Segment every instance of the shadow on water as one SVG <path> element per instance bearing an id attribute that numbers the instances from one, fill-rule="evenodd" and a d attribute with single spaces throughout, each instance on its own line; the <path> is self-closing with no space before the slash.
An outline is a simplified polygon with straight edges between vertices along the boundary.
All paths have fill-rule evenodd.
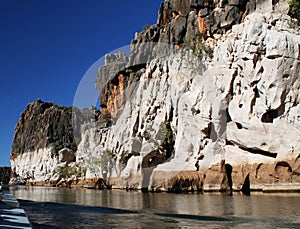
<path id="1" fill-rule="evenodd" d="M 229 222 L 236 221 L 238 220 L 233 220 L 233 218 L 212 216 L 204 216 L 196 215 L 178 214 L 171 214 L 157 213 L 153 213 L 156 215 L 163 217 L 175 218 L 180 219 L 186 219 L 202 221 L 206 221 L 221 222 Z"/>
<path id="2" fill-rule="evenodd" d="M 105 207 L 89 206 L 84 206 L 73 204 L 56 203 L 50 202 L 37 202 L 26 200 L 18 200 L 21 205 L 21 206 L 25 208 L 29 206 L 32 208 L 38 209 L 42 208 L 44 210 L 45 206 L 50 212 L 50 209 L 54 209 L 54 211 L 58 211 L 63 212 L 63 211 L 70 212 L 68 211 L 77 212 L 93 212 L 103 214 L 134 214 L 138 213 L 137 211 L 118 209 Z"/>
<path id="3" fill-rule="evenodd" d="M 83 206 L 74 204 L 70 204 L 47 202 L 38 202 L 26 200 L 18 199 L 21 206 L 26 212 L 33 227 L 34 228 L 79 228 L 93 226 L 100 226 L 107 225 L 111 224 L 108 217 L 111 219 L 121 215 L 127 217 L 130 215 L 137 214 L 137 211 L 125 210 L 105 207 Z"/>
<path id="4" fill-rule="evenodd" d="M 196 215 L 192 214 L 179 214 L 156 212 L 149 209 L 131 210 L 126 210 L 106 207 L 90 206 L 86 206 L 71 204 L 48 202 L 38 202 L 19 199 L 21 207 L 27 212 L 30 221 L 31 221 L 33 228 L 118 228 L 180 228 L 184 227 L 191 228 L 227 228 L 238 227 L 250 228 L 254 226 L 257 228 L 273 228 L 273 226 L 287 228 L 300 228 L 300 223 L 287 221 L 283 218 L 273 217 L 262 218 L 258 217 L 239 217 L 231 215 L 223 216 Z"/>

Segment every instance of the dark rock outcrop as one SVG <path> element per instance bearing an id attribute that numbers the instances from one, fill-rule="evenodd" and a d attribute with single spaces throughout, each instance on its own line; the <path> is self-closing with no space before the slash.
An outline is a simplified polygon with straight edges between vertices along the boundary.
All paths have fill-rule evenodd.
<path id="1" fill-rule="evenodd" d="M 75 107 L 70 107 L 60 106 L 51 102 L 44 102 L 38 99 L 27 106 L 22 114 L 15 128 L 15 133 L 12 146 L 11 160 L 12 170 L 12 176 L 11 183 L 16 184 L 22 184 L 30 181 L 37 182 L 48 180 L 53 176 L 57 168 L 63 163 L 74 163 L 76 160 L 77 145 L 80 143 L 82 135 L 82 127 L 85 123 L 93 121 L 95 125 L 103 115 L 94 107 L 90 109 L 79 109 Z"/>
<path id="2" fill-rule="evenodd" d="M 160 50 L 155 50 L 153 46 L 163 44 L 174 45 L 177 49 L 185 42 L 193 42 L 196 36 L 200 36 L 204 38 L 211 37 L 215 34 L 223 34 L 230 29 L 234 25 L 240 23 L 245 15 L 250 11 L 245 9 L 248 1 L 224 1 L 202 0 L 173 0 L 169 1 L 166 1 L 161 4 L 156 25 L 151 26 L 135 36 L 131 44 L 131 53 L 129 66 L 133 66 L 139 63 L 146 63 L 155 57 L 157 57 L 157 52 L 164 53 L 163 49 L 167 47 L 159 47 Z M 158 44 L 147 44 L 148 42 L 156 43 Z"/>
<path id="3" fill-rule="evenodd" d="M 28 105 L 25 110 L 21 115 L 19 120 L 15 127 L 15 131 L 12 148 L 12 152 L 11 157 L 12 159 L 25 152 L 36 151 L 34 150 L 45 148 L 51 145 L 53 145 L 54 148 L 61 149 L 65 147 L 72 148 L 72 144 L 74 140 L 72 124 L 72 110 L 67 108 L 68 107 L 59 106 L 53 103 L 44 102 L 40 100 L 36 100 Z"/>

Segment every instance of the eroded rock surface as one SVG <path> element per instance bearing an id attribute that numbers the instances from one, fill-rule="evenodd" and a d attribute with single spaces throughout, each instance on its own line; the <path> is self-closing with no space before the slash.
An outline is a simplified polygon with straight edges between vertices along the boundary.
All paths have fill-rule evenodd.
<path id="1" fill-rule="evenodd" d="M 206 190 L 227 191 L 240 190 L 249 195 L 249 189 L 263 190 L 264 185 L 279 184 L 296 184 L 300 182 L 300 110 L 299 99 L 300 83 L 299 79 L 300 43 L 299 27 L 287 14 L 285 1 L 259 1 L 201 1 L 174 0 L 163 2 L 160 8 L 157 24 L 149 27 L 142 32 L 136 34 L 131 46 L 131 54 L 128 59 L 123 52 L 107 56 L 105 65 L 99 71 L 96 82 L 100 93 L 102 112 L 97 114 L 93 121 L 80 122 L 79 117 L 76 127 L 80 134 L 76 154 L 72 154 L 69 150 L 63 149 L 55 159 L 47 161 L 47 166 L 37 170 L 32 165 L 32 161 L 41 166 L 45 157 L 51 158 L 49 149 L 38 151 L 51 144 L 46 135 L 40 135 L 19 149 L 14 143 L 12 158 L 12 167 L 19 177 L 35 182 L 47 178 L 51 184 L 53 179 L 65 185 L 78 184 L 83 186 L 86 178 L 86 186 L 92 187 L 102 179 L 114 188 L 120 188 L 165 191 L 199 191 Z M 16 140 L 22 138 L 31 124 L 21 117 L 16 129 Z M 46 175 L 55 168 L 60 168 L 59 172 L 70 171 L 69 175 L 63 180 Z M 32 122 L 44 111 L 40 107 Z M 34 109 L 27 112 L 32 116 Z"/>

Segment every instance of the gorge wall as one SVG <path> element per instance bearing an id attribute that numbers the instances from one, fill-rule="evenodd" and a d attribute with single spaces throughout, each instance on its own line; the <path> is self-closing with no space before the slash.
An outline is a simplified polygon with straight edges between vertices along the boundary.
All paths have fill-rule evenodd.
<path id="1" fill-rule="evenodd" d="M 122 52 L 105 56 L 105 66 L 100 68 L 96 80 L 100 95 L 101 114 L 96 109 L 88 110 L 84 113 L 73 108 L 73 123 L 70 109 L 47 103 L 36 101 L 28 106 L 16 126 L 11 161 L 14 179 L 33 184 L 45 183 L 50 185 L 65 184 L 92 187 L 102 187 L 107 185 L 107 180 L 113 188 L 126 188 L 161 191 L 241 190 L 247 193 L 250 189 L 261 190 L 268 184 L 300 184 L 300 83 L 299 79 L 300 41 L 299 28 L 296 21 L 288 16 L 288 8 L 287 1 L 237 1 L 169 0 L 161 4 L 156 25 L 148 26 L 140 33 L 136 34 L 131 44 L 131 53 L 129 58 Z"/>

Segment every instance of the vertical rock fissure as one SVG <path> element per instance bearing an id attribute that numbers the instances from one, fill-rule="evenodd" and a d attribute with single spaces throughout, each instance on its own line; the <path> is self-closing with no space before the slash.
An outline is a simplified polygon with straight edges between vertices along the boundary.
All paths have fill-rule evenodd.
<path id="1" fill-rule="evenodd" d="M 249 173 L 246 177 L 242 186 L 242 190 L 241 188 L 242 193 L 246 195 L 250 195 L 250 175 Z"/>

